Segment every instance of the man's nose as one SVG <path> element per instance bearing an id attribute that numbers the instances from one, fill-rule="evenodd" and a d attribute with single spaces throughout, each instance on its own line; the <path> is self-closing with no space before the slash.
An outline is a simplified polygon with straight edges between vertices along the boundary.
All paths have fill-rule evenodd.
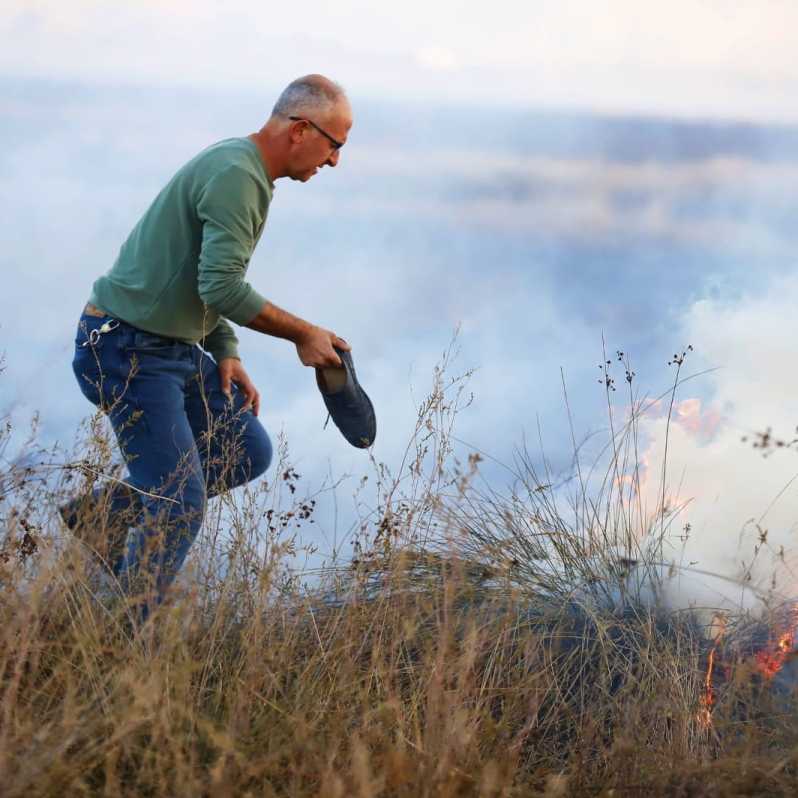
<path id="1" fill-rule="evenodd" d="M 336 166 L 340 158 L 340 152 L 338 149 L 334 149 L 330 155 L 326 162 L 328 165 L 333 167 Z"/>

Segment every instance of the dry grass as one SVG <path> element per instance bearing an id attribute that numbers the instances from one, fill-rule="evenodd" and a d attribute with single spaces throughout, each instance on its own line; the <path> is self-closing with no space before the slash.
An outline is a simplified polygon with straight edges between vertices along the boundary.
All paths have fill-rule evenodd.
<path id="1" fill-rule="evenodd" d="M 518 480 L 507 496 L 476 488 L 479 456 L 464 464 L 454 461 L 452 423 L 467 400 L 465 378 L 448 379 L 448 352 L 423 403 L 404 461 L 396 473 L 375 462 L 373 478 L 359 488 L 362 512 L 355 564 L 322 570 L 313 589 L 301 589 L 290 564 L 313 505 L 301 497 L 284 449 L 271 481 L 221 496 L 207 517 L 194 574 L 141 630 L 132 623 L 124 597 L 99 586 L 92 556 L 58 527 L 54 509 L 65 494 L 88 489 L 101 474 L 118 478 L 103 424 L 96 417 L 86 426 L 80 459 L 40 450 L 31 439 L 25 462 L 8 462 L 0 473 L 0 791 L 1 795 L 216 796 L 657 796 L 795 795 L 798 790 L 798 738 L 793 697 L 762 681 L 744 656 L 729 665 L 716 689 L 711 725 L 701 719 L 708 641 L 692 619 L 646 609 L 624 588 L 624 558 L 646 556 L 637 545 L 643 534 L 666 526 L 668 511 L 650 519 L 634 518 L 634 495 L 618 496 L 611 473 L 635 463 L 633 423 L 611 439 L 610 475 L 592 496 L 588 475 L 575 478 L 581 491 L 567 512 L 560 509 L 551 473 L 538 478 L 527 455 L 518 456 Z"/>

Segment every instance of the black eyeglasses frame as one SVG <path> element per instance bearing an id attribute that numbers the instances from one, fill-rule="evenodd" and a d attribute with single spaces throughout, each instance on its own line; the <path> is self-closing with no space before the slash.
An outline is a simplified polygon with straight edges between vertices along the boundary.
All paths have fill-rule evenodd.
<path id="1" fill-rule="evenodd" d="M 289 120 L 294 121 L 303 121 L 309 124 L 330 141 L 333 146 L 334 150 L 340 150 L 344 143 L 337 140 L 332 136 L 311 120 L 303 117 L 293 116 L 288 116 Z"/>

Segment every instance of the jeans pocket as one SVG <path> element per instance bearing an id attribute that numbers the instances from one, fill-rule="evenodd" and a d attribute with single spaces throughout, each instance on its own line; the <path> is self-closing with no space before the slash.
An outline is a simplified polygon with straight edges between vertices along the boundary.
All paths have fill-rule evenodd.
<path id="1" fill-rule="evenodd" d="M 119 351 L 106 340 L 103 345 L 99 342 L 92 346 L 75 345 L 72 368 L 80 390 L 89 401 L 104 412 L 110 412 L 119 406 L 129 404 L 131 399 L 129 379 L 125 374 L 119 355 Z M 99 336 L 101 341 L 106 336 Z"/>
<path id="2" fill-rule="evenodd" d="M 75 349 L 72 365 L 73 372 L 83 395 L 94 405 L 100 405 L 100 387 L 101 383 L 100 370 L 95 354 L 87 348 L 82 348 L 78 342 Z"/>
<path id="3" fill-rule="evenodd" d="M 98 317 L 84 313 L 79 319 L 75 335 L 72 368 L 82 394 L 93 404 L 99 407 L 102 403 L 102 389 L 104 381 L 103 355 L 108 348 L 109 336 L 115 340 L 114 327 L 106 332 L 101 332 L 101 328 L 108 322 L 117 323 L 111 316 Z"/>

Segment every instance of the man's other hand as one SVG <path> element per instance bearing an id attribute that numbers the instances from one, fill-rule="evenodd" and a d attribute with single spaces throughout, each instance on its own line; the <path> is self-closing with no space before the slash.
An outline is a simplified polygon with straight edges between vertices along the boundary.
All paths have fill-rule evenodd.
<path id="1" fill-rule="evenodd" d="M 232 382 L 242 391 L 246 400 L 242 410 L 252 409 L 254 415 L 258 416 L 260 404 L 260 395 L 240 361 L 235 358 L 224 358 L 218 364 L 220 378 L 222 390 L 228 397 L 232 399 Z"/>
<path id="2" fill-rule="evenodd" d="M 332 332 L 316 326 L 312 326 L 302 338 L 296 342 L 297 353 L 301 362 L 306 366 L 319 368 L 341 366 L 341 360 L 333 348 L 333 345 L 345 351 L 352 350 L 347 342 Z"/>

